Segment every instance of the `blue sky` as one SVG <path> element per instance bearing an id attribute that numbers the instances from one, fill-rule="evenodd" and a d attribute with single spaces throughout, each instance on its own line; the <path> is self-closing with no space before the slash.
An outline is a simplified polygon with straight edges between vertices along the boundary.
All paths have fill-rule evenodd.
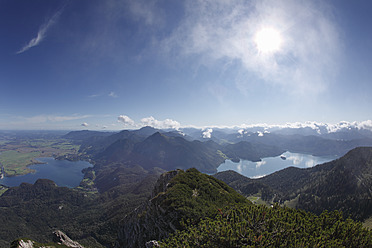
<path id="1" fill-rule="evenodd" d="M 139 0 L 82 0 L 78 1 L 20 0 L 0 0 L 0 129 L 124 129 L 150 125 L 159 127 L 200 126 L 226 126 L 261 123 L 274 124 L 313 121 L 325 123 L 349 122 L 370 120 L 372 112 L 372 31 L 372 2 L 359 0 L 300 1 L 290 0 L 237 1 L 211 0 L 207 1 Z M 264 37 L 262 42 L 257 38 L 264 29 L 275 36 Z"/>

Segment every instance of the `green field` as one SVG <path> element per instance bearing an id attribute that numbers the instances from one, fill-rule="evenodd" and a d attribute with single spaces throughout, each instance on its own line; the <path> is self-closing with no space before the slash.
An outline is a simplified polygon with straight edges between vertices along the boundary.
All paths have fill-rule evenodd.
<path id="1" fill-rule="evenodd" d="M 261 195 L 256 194 L 258 195 L 253 195 L 248 197 L 247 199 L 251 201 L 252 203 L 260 205 L 266 205 L 268 206 L 271 205 L 266 202 L 262 200 Z"/>
<path id="2" fill-rule="evenodd" d="M 363 225 L 365 227 L 369 229 L 372 229 L 372 217 L 367 218 L 369 219 L 364 220 Z"/>
<path id="3" fill-rule="evenodd" d="M 54 157 L 63 156 L 69 154 L 77 154 L 80 146 L 63 139 L 50 139 L 36 138 L 32 139 L 26 138 L 21 138 L 17 139 L 0 139 L 0 163 L 4 168 L 5 172 L 5 176 L 11 176 L 28 174 L 34 171 L 30 169 L 26 166 L 33 164 L 38 163 L 37 158 L 42 157 Z"/>
<path id="4" fill-rule="evenodd" d="M 33 140 L 30 140 L 22 142 L 23 145 L 36 148 L 50 148 L 66 150 L 78 150 L 80 146 L 79 145 L 75 145 L 67 141 L 46 140 L 44 139 L 37 139 Z"/>
<path id="5" fill-rule="evenodd" d="M 17 151 L 5 151 L 0 154 L 0 162 L 4 167 L 6 175 L 9 176 L 20 175 L 27 174 L 33 171 L 26 166 L 36 163 L 37 163 L 36 157 L 37 158 L 41 156 L 41 152 L 28 152 L 24 153 Z"/>
<path id="6" fill-rule="evenodd" d="M 0 186 L 0 197 L 6 190 L 7 192 L 8 188 L 1 185 Z"/>

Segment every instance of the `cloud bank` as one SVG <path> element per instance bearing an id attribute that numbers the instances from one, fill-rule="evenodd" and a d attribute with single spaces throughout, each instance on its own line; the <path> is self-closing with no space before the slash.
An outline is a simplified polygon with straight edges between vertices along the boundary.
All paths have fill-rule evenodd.
<path id="1" fill-rule="evenodd" d="M 177 54 L 183 57 L 195 58 L 199 62 L 207 66 L 211 66 L 224 64 L 228 69 L 240 69 L 235 79 L 236 85 L 243 93 L 248 91 L 253 84 L 263 82 L 269 85 L 277 85 L 287 92 L 298 94 L 317 94 L 327 89 L 337 72 L 341 46 L 338 28 L 332 18 L 331 8 L 322 1 L 288 0 L 281 0 L 245 1 L 241 0 L 221 1 L 208 0 L 204 1 L 191 1 L 186 3 L 186 11 L 185 18 L 171 36 L 163 41 L 163 50 L 170 54 Z M 255 34 L 265 28 L 273 28 L 279 32 L 282 40 L 280 48 L 276 53 L 260 54 L 255 43 Z"/>
<path id="2" fill-rule="evenodd" d="M 54 25 L 58 19 L 62 12 L 62 10 L 61 10 L 57 12 L 51 17 L 51 18 L 41 25 L 35 38 L 31 39 L 27 44 L 18 51 L 17 50 L 16 54 L 20 54 L 28 50 L 33 47 L 37 46 L 38 45 L 43 41 L 46 36 L 46 34 L 50 27 Z"/>
<path id="3" fill-rule="evenodd" d="M 250 129 L 265 130 L 264 132 L 274 131 L 280 129 L 305 129 L 307 128 L 315 131 L 319 134 L 333 133 L 335 132 L 353 130 L 367 130 L 372 131 L 372 120 L 365 120 L 367 121 L 356 122 L 358 121 L 350 122 L 346 121 L 342 121 L 338 123 L 333 124 L 329 123 L 313 122 L 298 122 L 282 124 L 275 124 L 271 125 L 263 123 L 259 124 L 254 124 L 248 125 L 244 124 L 239 126 L 239 128 L 243 128 L 238 131 L 241 135 L 244 131 L 244 129 Z"/>
<path id="4" fill-rule="evenodd" d="M 208 139 L 212 137 L 213 129 L 228 129 L 235 130 L 240 137 L 250 132 L 254 132 L 259 136 L 263 136 L 267 133 L 284 129 L 307 129 L 313 131 L 309 135 L 317 133 L 318 134 L 325 134 L 343 131 L 358 130 L 367 130 L 372 132 L 372 120 L 368 120 L 359 122 L 355 121 L 354 122 L 342 121 L 338 123 L 330 124 L 332 123 L 324 123 L 311 121 L 305 122 L 297 122 L 281 124 L 268 124 L 264 123 L 252 124 L 243 124 L 232 126 L 217 126 L 219 125 L 201 127 L 189 125 L 181 125 L 178 121 L 170 119 L 160 120 L 155 119 L 153 116 L 143 118 L 137 123 L 132 119 L 126 115 L 121 115 L 117 118 L 119 122 L 123 123 L 125 127 L 140 128 L 145 126 L 149 126 L 160 129 L 172 129 L 179 130 L 183 128 L 194 128 L 202 130 L 202 138 Z M 47 118 L 50 120 L 60 120 L 64 119 L 69 120 L 71 119 L 86 118 L 90 116 L 67 116 L 63 117 L 53 116 L 38 116 L 34 118 Z"/>
<path id="5" fill-rule="evenodd" d="M 153 117 L 152 116 L 148 117 L 141 119 L 141 125 L 144 126 L 150 126 L 155 128 L 164 129 L 174 129 L 178 130 L 181 126 L 180 123 L 174 120 L 170 119 L 166 119 L 162 121 L 157 120 Z"/>

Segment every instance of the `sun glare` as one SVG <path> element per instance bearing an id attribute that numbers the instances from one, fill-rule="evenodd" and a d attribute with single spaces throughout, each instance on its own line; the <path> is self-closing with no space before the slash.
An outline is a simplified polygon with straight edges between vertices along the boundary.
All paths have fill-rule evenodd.
<path id="1" fill-rule="evenodd" d="M 276 30 L 272 28 L 264 28 L 257 32 L 254 39 L 257 49 L 260 53 L 273 53 L 278 52 L 281 46 L 282 40 L 280 33 Z"/>

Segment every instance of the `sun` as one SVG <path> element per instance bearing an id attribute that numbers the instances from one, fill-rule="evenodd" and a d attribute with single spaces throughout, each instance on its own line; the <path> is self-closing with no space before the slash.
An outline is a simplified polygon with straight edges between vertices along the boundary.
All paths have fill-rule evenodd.
<path id="1" fill-rule="evenodd" d="M 257 32 L 254 38 L 254 41 L 256 45 L 257 49 L 260 53 L 274 53 L 279 51 L 281 47 L 282 42 L 282 38 L 280 32 L 272 28 L 263 28 Z"/>

